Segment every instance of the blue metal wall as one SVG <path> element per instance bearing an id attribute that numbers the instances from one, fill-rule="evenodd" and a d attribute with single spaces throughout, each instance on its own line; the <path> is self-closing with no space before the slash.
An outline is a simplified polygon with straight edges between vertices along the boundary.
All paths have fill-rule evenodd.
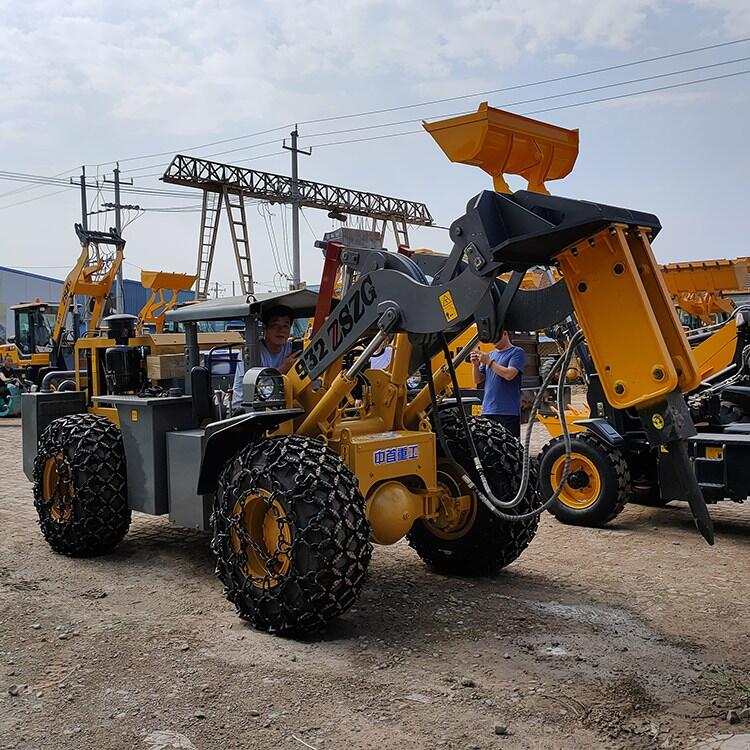
<path id="1" fill-rule="evenodd" d="M 5 343 L 6 337 L 14 335 L 13 315 L 10 306 L 21 303 L 32 302 L 37 298 L 45 302 L 58 302 L 64 281 L 16 269 L 0 266 L 0 343 Z M 123 288 L 125 313 L 137 315 L 150 296 L 150 290 L 145 289 L 139 280 L 124 279 Z M 194 297 L 193 291 L 181 291 L 178 295 L 178 302 L 192 301 Z"/>

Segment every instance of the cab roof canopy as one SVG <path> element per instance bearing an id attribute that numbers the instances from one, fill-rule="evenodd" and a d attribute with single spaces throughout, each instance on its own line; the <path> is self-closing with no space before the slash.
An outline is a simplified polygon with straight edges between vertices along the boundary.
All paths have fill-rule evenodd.
<path id="1" fill-rule="evenodd" d="M 166 313 L 166 320 L 184 323 L 217 320 L 234 320 L 255 315 L 262 316 L 265 310 L 279 306 L 285 306 L 292 310 L 295 318 L 311 317 L 314 315 L 317 301 L 317 293 L 306 289 L 254 294 L 219 298 L 187 305 Z"/>

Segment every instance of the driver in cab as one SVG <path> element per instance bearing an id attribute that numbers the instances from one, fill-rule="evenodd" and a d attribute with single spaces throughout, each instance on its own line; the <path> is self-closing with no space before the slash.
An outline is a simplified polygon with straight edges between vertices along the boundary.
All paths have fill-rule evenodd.
<path id="1" fill-rule="evenodd" d="M 292 351 L 292 343 L 289 339 L 293 320 L 292 310 L 284 306 L 277 306 L 269 309 L 262 315 L 263 331 L 263 337 L 259 344 L 260 358 L 260 366 L 277 369 L 280 373 L 287 374 L 302 351 Z M 245 372 L 244 359 L 240 358 L 236 368 L 233 386 L 232 409 L 233 413 L 240 413 L 242 408 L 243 386 L 243 379 Z"/>

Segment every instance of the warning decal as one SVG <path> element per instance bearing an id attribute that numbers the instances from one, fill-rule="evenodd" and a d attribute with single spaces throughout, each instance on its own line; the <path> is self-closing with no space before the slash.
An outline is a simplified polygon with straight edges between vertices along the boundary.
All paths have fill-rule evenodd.
<path id="1" fill-rule="evenodd" d="M 445 317 L 448 322 L 455 320 L 458 316 L 457 310 L 450 291 L 447 291 L 438 297 Z"/>

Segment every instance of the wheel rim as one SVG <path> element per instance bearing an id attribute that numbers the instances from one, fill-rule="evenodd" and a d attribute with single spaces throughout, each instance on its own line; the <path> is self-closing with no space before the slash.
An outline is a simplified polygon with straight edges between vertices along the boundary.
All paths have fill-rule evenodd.
<path id="1" fill-rule="evenodd" d="M 433 535 L 443 539 L 450 540 L 461 538 L 470 530 L 475 521 L 477 505 L 476 496 L 455 476 L 456 472 L 450 465 L 441 463 L 438 468 L 437 475 L 437 484 L 444 491 L 439 503 L 438 515 L 433 518 L 423 520 L 425 525 Z M 464 499 L 468 496 L 469 500 L 467 505 Z"/>
<path id="2" fill-rule="evenodd" d="M 280 502 L 265 490 L 259 489 L 248 493 L 235 503 L 230 534 L 233 547 L 242 560 L 242 570 L 254 587 L 265 588 L 276 586 L 289 571 L 291 566 L 291 551 L 292 541 L 291 522 Z"/>
<path id="3" fill-rule="evenodd" d="M 73 512 L 73 502 L 74 489 L 70 467 L 62 452 L 58 453 L 46 459 L 42 480 L 42 498 L 49 511 L 51 518 L 60 523 L 65 523 L 71 519 Z"/>
<path id="4" fill-rule="evenodd" d="M 584 510 L 594 505 L 598 500 L 601 489 L 601 478 L 598 470 L 594 462 L 584 455 L 572 452 L 568 478 L 558 498 L 563 505 L 575 510 Z M 550 480 L 553 491 L 557 489 L 562 478 L 565 464 L 565 455 L 561 455 L 554 463 L 550 473 Z"/>

